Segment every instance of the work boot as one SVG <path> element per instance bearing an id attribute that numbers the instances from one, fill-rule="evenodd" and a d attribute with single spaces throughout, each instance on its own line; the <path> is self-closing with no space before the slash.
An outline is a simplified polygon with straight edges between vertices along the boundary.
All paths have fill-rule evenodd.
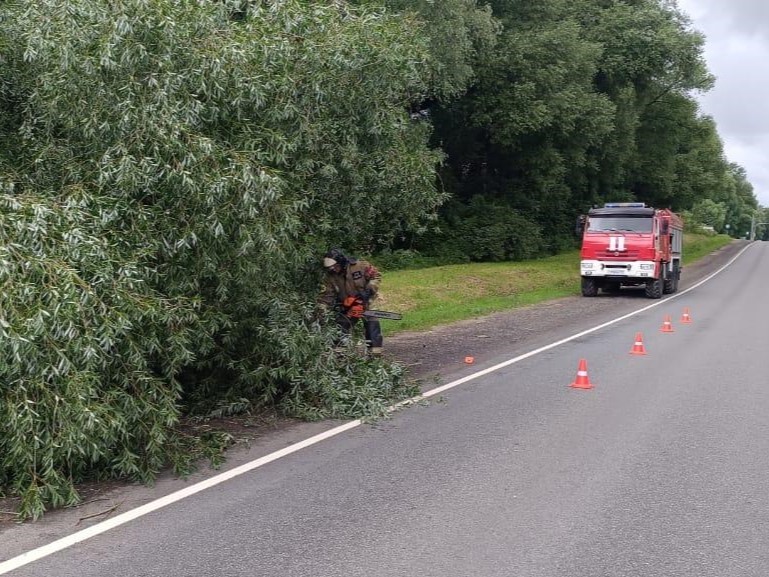
<path id="1" fill-rule="evenodd" d="M 381 357 L 383 354 L 383 348 L 381 347 L 370 347 L 368 351 L 371 356 L 377 357 Z"/>

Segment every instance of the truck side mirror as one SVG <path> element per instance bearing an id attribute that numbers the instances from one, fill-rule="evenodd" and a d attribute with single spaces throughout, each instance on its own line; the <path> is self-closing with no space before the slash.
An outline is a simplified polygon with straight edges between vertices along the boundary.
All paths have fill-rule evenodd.
<path id="1" fill-rule="evenodd" d="M 578 215 L 575 226 L 575 236 L 580 237 L 583 235 L 586 223 L 586 215 Z"/>
<path id="2" fill-rule="evenodd" d="M 660 231 L 662 235 L 668 234 L 669 230 L 669 222 L 666 220 L 662 220 L 661 225 L 660 224 L 661 231 Z"/>

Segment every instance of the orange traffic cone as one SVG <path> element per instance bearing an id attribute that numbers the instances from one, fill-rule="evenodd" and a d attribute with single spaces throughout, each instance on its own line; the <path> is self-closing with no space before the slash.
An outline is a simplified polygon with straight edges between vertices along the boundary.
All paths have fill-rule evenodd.
<path id="1" fill-rule="evenodd" d="M 689 307 L 685 307 L 680 322 L 684 324 L 688 324 L 692 322 L 692 321 L 689 314 Z"/>
<path id="2" fill-rule="evenodd" d="M 671 320 L 670 315 L 667 315 L 664 320 L 660 332 L 666 333 L 670 333 L 675 332 L 673 328 Z"/>
<path id="3" fill-rule="evenodd" d="M 579 362 L 578 369 L 575 381 L 569 385 L 573 388 L 584 389 L 589 389 L 593 388 L 588 376 L 587 369 L 587 365 L 585 360 L 581 359 Z"/>
<path id="4" fill-rule="evenodd" d="M 634 344 L 629 354 L 636 355 L 646 355 L 647 353 L 644 346 L 642 333 L 638 332 L 635 336 Z"/>

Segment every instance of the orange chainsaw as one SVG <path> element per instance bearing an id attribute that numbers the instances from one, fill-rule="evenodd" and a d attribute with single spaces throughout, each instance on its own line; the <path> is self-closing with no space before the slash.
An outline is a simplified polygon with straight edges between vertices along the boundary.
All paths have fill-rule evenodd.
<path id="1" fill-rule="evenodd" d="M 366 310 L 364 302 L 362 298 L 355 296 L 347 296 L 342 304 L 344 314 L 350 318 L 378 318 L 394 320 L 401 320 L 403 316 L 399 313 L 376 310 Z"/>

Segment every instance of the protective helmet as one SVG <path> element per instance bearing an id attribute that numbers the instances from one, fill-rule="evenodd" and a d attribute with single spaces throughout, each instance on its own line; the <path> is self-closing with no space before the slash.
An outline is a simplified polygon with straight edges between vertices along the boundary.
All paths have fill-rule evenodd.
<path id="1" fill-rule="evenodd" d="M 347 258 L 341 250 L 337 248 L 332 248 L 324 255 L 323 260 L 323 266 L 327 269 L 334 266 L 334 265 L 338 264 L 345 268 L 348 262 Z"/>

